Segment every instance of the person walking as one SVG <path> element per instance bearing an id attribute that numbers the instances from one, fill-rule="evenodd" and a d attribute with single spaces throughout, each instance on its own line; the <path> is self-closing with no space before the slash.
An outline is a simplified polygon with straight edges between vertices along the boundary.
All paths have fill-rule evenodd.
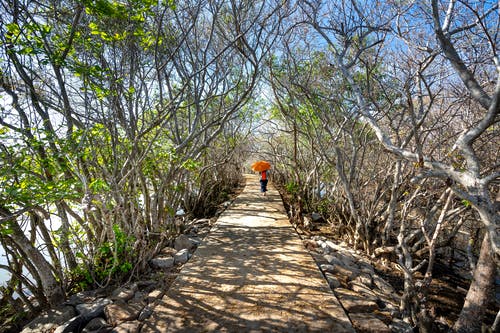
<path id="1" fill-rule="evenodd" d="M 259 172 L 260 176 L 261 193 L 262 191 L 263 195 L 266 195 L 267 190 L 268 178 L 268 172 L 272 165 L 268 162 L 263 160 L 259 160 L 259 161 L 254 162 L 251 167 L 253 172 Z"/>
<path id="2" fill-rule="evenodd" d="M 260 179 L 261 191 L 265 197 L 267 190 L 267 182 L 268 184 L 267 171 L 269 170 L 265 170 L 260 172 Z"/>

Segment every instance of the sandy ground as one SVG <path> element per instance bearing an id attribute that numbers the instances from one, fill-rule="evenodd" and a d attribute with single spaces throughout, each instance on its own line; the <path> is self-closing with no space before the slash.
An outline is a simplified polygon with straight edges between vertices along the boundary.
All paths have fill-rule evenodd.
<path id="1" fill-rule="evenodd" d="M 220 217 L 212 230 L 183 269 L 164 297 L 155 304 L 153 314 L 140 332 L 355 332 L 341 305 L 329 288 L 318 267 L 303 245 L 299 237 L 288 221 L 279 193 L 269 184 L 266 197 L 261 194 L 257 175 L 246 175 L 246 188 Z"/>

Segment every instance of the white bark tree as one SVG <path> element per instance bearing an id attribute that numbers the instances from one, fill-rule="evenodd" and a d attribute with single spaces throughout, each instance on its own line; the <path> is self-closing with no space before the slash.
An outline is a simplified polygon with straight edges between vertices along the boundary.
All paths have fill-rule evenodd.
<path id="1" fill-rule="evenodd" d="M 443 11 L 439 0 L 432 0 L 430 5 L 411 3 L 407 5 L 393 6 L 381 1 L 368 4 L 352 0 L 333 3 L 310 1 L 297 2 L 301 16 L 296 16 L 295 26 L 308 26 L 315 32 L 319 43 L 326 49 L 333 67 L 342 75 L 350 92 L 351 114 L 355 114 L 361 122 L 369 126 L 384 149 L 400 160 L 412 163 L 416 169 L 415 183 L 425 179 L 438 180 L 447 183 L 453 194 L 474 208 L 484 227 L 487 241 L 483 244 L 478 263 L 485 275 L 477 267 L 461 317 L 455 326 L 457 330 L 477 329 L 478 318 L 482 318 L 485 308 L 484 302 L 491 297 L 493 270 L 500 257 L 500 218 L 496 202 L 500 172 L 478 145 L 490 132 L 499 133 L 497 128 L 500 106 L 500 71 L 498 55 L 498 4 L 482 2 L 470 4 L 464 1 L 450 1 Z M 381 104 L 380 100 L 374 99 L 370 86 L 360 79 L 360 73 L 367 68 L 365 55 L 371 53 L 394 54 L 393 61 L 399 60 L 404 50 L 421 54 L 423 60 L 416 63 L 413 71 L 417 87 L 423 87 L 424 94 L 414 93 L 406 94 L 404 87 L 392 87 L 388 81 L 379 80 L 384 90 L 393 91 L 392 103 Z M 463 112 L 470 116 L 462 124 L 462 132 L 455 136 L 458 117 L 444 125 L 453 138 L 449 146 L 439 148 L 439 155 L 435 148 L 430 149 L 431 140 L 436 140 L 432 147 L 438 147 L 439 137 L 426 134 L 434 130 L 426 124 L 439 105 L 450 113 Z M 448 89 L 437 90 L 427 82 L 431 72 L 440 68 L 445 70 L 451 83 L 455 77 L 460 80 L 468 93 L 469 99 L 461 104 L 446 104 L 442 98 L 449 89 L 443 83 L 434 85 Z M 401 29 L 409 31 L 408 35 L 414 40 L 420 40 L 417 34 L 436 39 L 437 45 L 427 38 L 427 45 L 412 45 L 407 48 L 401 46 Z M 466 45 L 471 42 L 481 46 L 481 56 L 474 59 Z M 400 117 L 406 127 L 391 127 L 394 117 Z M 378 70 L 391 75 L 387 69 L 388 61 L 381 61 Z M 399 112 L 394 106 L 406 98 L 406 105 Z M 498 137 L 493 136 L 492 148 L 498 148 Z M 463 163 L 456 163 L 451 159 L 450 154 Z M 435 106 L 433 100 L 436 96 L 441 101 Z M 398 131 L 405 129 L 409 135 Z M 398 142 L 397 137 L 407 137 Z M 435 242 L 428 240 L 431 247 Z"/>

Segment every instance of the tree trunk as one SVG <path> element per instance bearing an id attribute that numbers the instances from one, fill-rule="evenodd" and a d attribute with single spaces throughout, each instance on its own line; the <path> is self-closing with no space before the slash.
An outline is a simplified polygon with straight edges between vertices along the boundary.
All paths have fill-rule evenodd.
<path id="1" fill-rule="evenodd" d="M 26 236 L 14 218 L 8 222 L 12 232 L 11 237 L 18 247 L 25 253 L 27 258 L 23 259 L 30 261 L 33 266 L 36 267 L 38 275 L 41 281 L 42 287 L 46 300 L 40 300 L 42 303 L 46 301 L 50 305 L 55 305 L 59 304 L 64 300 L 65 296 L 60 284 L 57 281 L 53 274 L 51 266 L 40 251 L 36 249 Z M 10 212 L 2 207 L 0 207 L 0 212 L 5 216 L 13 216 Z"/>
<path id="2" fill-rule="evenodd" d="M 37 269 L 42 283 L 42 287 L 46 298 L 49 305 L 56 305 L 60 303 L 64 300 L 64 292 L 52 273 L 52 270 L 50 265 L 43 256 L 29 241 L 23 233 L 21 229 L 18 229 L 12 235 L 13 241 L 21 248 L 22 248 L 27 255 L 29 259 Z M 21 233 L 17 232 L 21 230 Z"/>
<path id="3" fill-rule="evenodd" d="M 60 201 L 56 205 L 58 210 L 61 221 L 61 233 L 60 248 L 63 253 L 67 266 L 69 270 L 74 270 L 78 265 L 75 257 L 73 253 L 71 248 L 69 239 L 70 231 L 70 222 L 66 211 Z"/>
<path id="4" fill-rule="evenodd" d="M 358 214 L 356 207 L 355 199 L 352 192 L 351 187 L 346 175 L 344 167 L 344 160 L 340 148 L 336 146 L 335 148 L 336 157 L 337 159 L 336 168 L 348 201 L 350 212 L 350 217 L 355 221 L 354 242 L 353 246 L 356 250 L 361 244 L 364 250 L 368 252 L 368 248 L 366 242 L 366 236 L 363 230 L 363 225 L 361 219 Z"/>
<path id="5" fill-rule="evenodd" d="M 464 305 L 457 321 L 454 326 L 456 333 L 466 333 L 481 332 L 481 327 L 488 303 L 493 294 L 494 279 L 496 270 L 496 266 L 492 256 L 492 248 L 487 232 L 483 239 L 480 254 L 469 290 L 466 297 Z"/>
<path id="6" fill-rule="evenodd" d="M 390 201 L 387 207 L 387 218 L 385 222 L 382 237 L 382 244 L 385 246 L 390 244 L 390 240 L 394 222 L 395 218 L 395 213 L 397 204 L 399 184 L 401 176 L 401 170 L 402 162 L 398 159 L 395 163 L 395 168 L 391 190 L 391 196 Z"/>

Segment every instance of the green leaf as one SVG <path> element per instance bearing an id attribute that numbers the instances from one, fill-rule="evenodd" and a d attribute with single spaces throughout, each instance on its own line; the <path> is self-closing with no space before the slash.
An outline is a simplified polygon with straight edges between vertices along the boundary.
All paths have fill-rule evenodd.
<path id="1" fill-rule="evenodd" d="M 189 171 L 193 172 L 197 170 L 201 165 L 201 163 L 193 160 L 191 159 L 187 159 L 182 165 L 183 168 Z"/>
<path id="2" fill-rule="evenodd" d="M 0 233 L 3 235 L 9 235 L 13 233 L 14 232 L 13 229 L 8 228 L 6 229 L 0 229 Z"/>
<path id="3" fill-rule="evenodd" d="M 106 182 L 104 180 L 100 179 L 97 179 L 95 180 L 89 184 L 89 189 L 94 193 L 106 192 L 110 190 L 110 188 Z"/>
<path id="4" fill-rule="evenodd" d="M 20 29 L 18 24 L 16 23 L 8 23 L 10 24 L 6 24 L 7 32 L 7 34 L 15 35 L 16 36 L 20 34 Z"/>

